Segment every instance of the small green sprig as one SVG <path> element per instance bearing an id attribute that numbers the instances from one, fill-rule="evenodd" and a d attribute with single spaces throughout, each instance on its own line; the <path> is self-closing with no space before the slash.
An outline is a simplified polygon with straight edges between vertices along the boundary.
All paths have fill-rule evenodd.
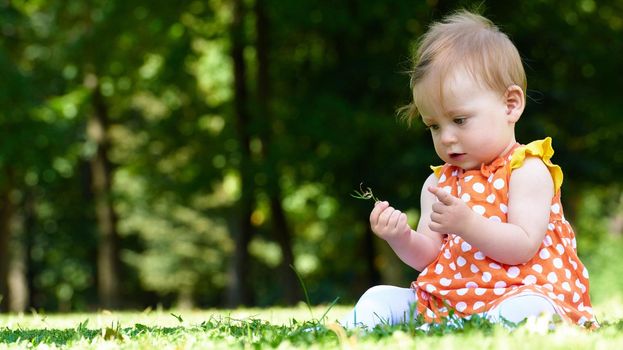
<path id="1" fill-rule="evenodd" d="M 369 200 L 373 200 L 375 203 L 380 201 L 373 193 L 372 189 L 369 187 L 363 188 L 363 183 L 360 183 L 360 190 L 355 190 L 352 194 L 351 192 L 351 196 L 358 199 Z"/>

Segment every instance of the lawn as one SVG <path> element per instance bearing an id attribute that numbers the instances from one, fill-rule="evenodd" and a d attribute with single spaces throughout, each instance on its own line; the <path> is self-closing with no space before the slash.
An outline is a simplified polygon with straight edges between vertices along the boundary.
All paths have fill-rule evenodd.
<path id="1" fill-rule="evenodd" d="M 145 310 L 141 312 L 108 312 L 43 315 L 39 313 L 0 316 L 0 348 L 141 349 L 189 349 L 199 348 L 222 349 L 257 349 L 280 348 L 320 349 L 331 348 L 359 349 L 396 348 L 453 349 L 623 349 L 623 301 L 617 298 L 594 306 L 602 325 L 600 329 L 592 332 L 559 323 L 554 331 L 546 331 L 547 327 L 542 320 L 533 320 L 511 331 L 504 327 L 477 320 L 466 323 L 461 330 L 442 325 L 427 332 L 407 326 L 381 327 L 369 333 L 357 332 L 346 332 L 331 321 L 339 318 L 349 310 L 347 306 L 317 306 L 310 309 L 305 305 L 292 308 L 181 311 L 177 310 Z M 314 327 L 324 314 L 327 320 Z"/>

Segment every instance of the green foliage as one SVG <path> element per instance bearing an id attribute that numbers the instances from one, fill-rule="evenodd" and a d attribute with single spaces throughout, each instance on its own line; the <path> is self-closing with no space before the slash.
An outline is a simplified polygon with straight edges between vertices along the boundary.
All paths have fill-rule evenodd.
<path id="1" fill-rule="evenodd" d="M 91 314 L 52 316 L 44 320 L 28 317 L 17 320 L 5 317 L 3 321 L 14 326 L 0 328 L 0 344 L 9 348 L 38 347 L 60 347 L 70 349 L 85 349 L 108 347 L 140 349 L 178 347 L 206 347 L 218 349 L 245 348 L 263 349 L 274 348 L 311 348 L 315 349 L 336 348 L 397 348 L 414 347 L 456 349 L 471 346 L 486 349 L 504 348 L 513 349 L 540 348 L 544 346 L 555 349 L 596 347 L 603 348 L 617 348 L 623 344 L 621 333 L 623 323 L 620 319 L 603 322 L 600 329 L 590 332 L 575 326 L 557 324 L 554 330 L 548 330 L 548 324 L 539 319 L 511 327 L 493 324 L 482 318 L 475 317 L 469 320 L 445 322 L 425 330 L 418 321 L 408 324 L 393 326 L 378 326 L 367 332 L 358 329 L 346 331 L 335 323 L 311 319 L 302 315 L 306 310 L 294 309 L 237 310 L 191 313 L 183 316 L 190 321 L 180 321 L 182 315 L 174 315 L 176 320 L 162 312 L 148 313 L 129 313 L 113 315 Z M 269 314 L 282 320 L 269 322 L 265 319 Z"/>

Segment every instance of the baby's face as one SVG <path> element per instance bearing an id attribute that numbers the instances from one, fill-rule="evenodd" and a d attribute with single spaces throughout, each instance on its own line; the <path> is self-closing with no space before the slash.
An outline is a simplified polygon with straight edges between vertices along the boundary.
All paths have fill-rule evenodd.
<path id="1" fill-rule="evenodd" d="M 436 152 L 443 161 L 467 170 L 480 168 L 481 164 L 488 164 L 503 154 L 515 144 L 514 129 L 514 119 L 509 116 L 507 103 L 504 94 L 492 90 L 477 83 L 471 75 L 463 69 L 457 69 L 448 75 L 441 89 L 441 101 L 436 105 L 432 106 L 425 103 L 418 107 L 423 121 L 430 129 Z"/>

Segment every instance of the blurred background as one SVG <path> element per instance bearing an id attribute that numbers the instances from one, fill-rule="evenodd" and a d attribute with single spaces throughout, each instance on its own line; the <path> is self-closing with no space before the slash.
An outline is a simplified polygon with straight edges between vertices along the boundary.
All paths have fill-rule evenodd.
<path id="1" fill-rule="evenodd" d="M 185 1 L 145 0 L 0 0 L 0 307 L 2 311 L 46 310 L 59 312 L 103 309 L 132 309 L 158 306 L 188 308 L 287 305 L 305 300 L 302 286 L 291 266 L 298 271 L 312 303 L 352 303 L 369 287 L 383 282 L 407 287 L 416 277 L 368 227 L 368 216 L 373 203 L 349 196 L 362 183 L 376 195 L 407 212 L 411 223 L 418 222 L 420 189 L 431 164 L 439 164 L 426 130 L 416 122 L 410 128 L 396 117 L 395 110 L 409 102 L 409 61 L 415 42 L 430 23 L 459 8 L 477 5 L 513 39 L 524 59 L 528 77 L 528 105 L 516 131 L 521 143 L 553 136 L 556 161 L 566 174 L 562 192 L 567 217 L 576 229 L 580 256 L 590 269 L 594 303 L 623 293 L 623 181 L 622 114 L 623 0 L 524 1 L 355 1 L 201 0 Z"/>

